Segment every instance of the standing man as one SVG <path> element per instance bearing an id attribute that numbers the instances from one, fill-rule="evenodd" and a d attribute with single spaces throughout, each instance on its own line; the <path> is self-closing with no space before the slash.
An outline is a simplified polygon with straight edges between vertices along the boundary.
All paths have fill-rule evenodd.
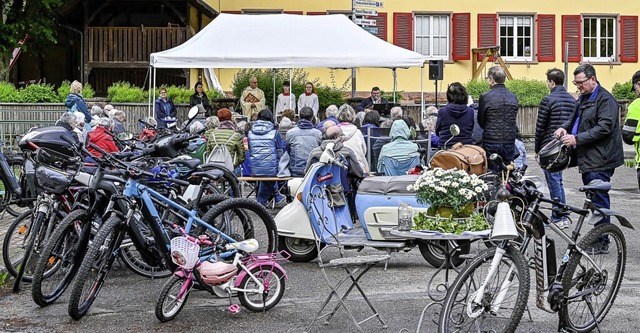
<path id="1" fill-rule="evenodd" d="M 553 68 L 546 71 L 547 85 L 550 90 L 550 94 L 544 97 L 540 103 L 536 125 L 535 143 L 534 150 L 537 155 L 542 147 L 551 141 L 554 137 L 554 131 L 568 121 L 576 107 L 576 99 L 568 93 L 564 86 L 565 77 L 564 72 L 557 68 Z M 543 170 L 549 189 L 551 197 L 565 204 L 565 195 L 563 184 L 562 171 L 556 172 L 551 172 Z M 565 216 L 560 216 L 554 209 L 551 219 L 559 228 L 566 228 L 569 226 Z"/>
<path id="2" fill-rule="evenodd" d="M 483 93 L 479 98 L 478 123 L 483 130 L 483 146 L 488 156 L 495 153 L 501 156 L 505 164 L 509 164 L 515 159 L 516 151 L 515 142 L 517 130 L 516 120 L 518 109 L 518 102 L 517 98 L 514 94 L 507 90 L 504 84 L 506 78 L 506 74 L 500 66 L 493 66 L 488 71 L 486 79 L 491 88 L 488 92 Z M 489 159 L 489 169 L 499 173 L 500 171 L 499 166 Z"/>
<path id="3" fill-rule="evenodd" d="M 639 188 L 640 186 L 640 128 L 639 124 L 640 120 L 640 98 L 637 98 L 629 105 L 627 117 L 622 130 L 623 139 L 625 143 L 634 145 L 636 166 L 637 170 L 637 177 Z M 632 78 L 632 90 L 638 95 L 640 95 L 640 71 L 637 71 Z"/>
<path id="4" fill-rule="evenodd" d="M 381 93 L 380 88 L 376 86 L 372 88 L 370 97 L 366 98 L 357 106 L 357 110 L 359 111 L 363 111 L 367 112 L 371 111 L 372 108 L 374 104 L 386 104 L 388 103 L 387 99 L 381 97 Z"/>
<path id="5" fill-rule="evenodd" d="M 250 119 L 253 114 L 257 113 L 265 108 L 265 104 L 266 102 L 264 93 L 257 85 L 258 82 L 256 77 L 251 77 L 249 81 L 249 87 L 246 87 L 242 93 L 240 102 L 241 102 L 243 113 L 245 115 Z"/>
<path id="6" fill-rule="evenodd" d="M 577 67 L 574 71 L 574 83 L 581 94 L 576 107 L 569 120 L 555 131 L 555 136 L 565 144 L 573 147 L 577 158 L 578 169 L 582 176 L 582 180 L 585 185 L 594 180 L 610 181 L 616 167 L 624 164 L 624 159 L 619 121 L 619 107 L 613 96 L 598 83 L 594 67 L 588 63 Z M 610 198 L 608 192 L 597 191 L 592 198 L 592 203 L 596 206 L 601 208 L 610 209 Z M 590 252 L 597 254 L 608 254 L 608 238 L 604 238 L 595 243 Z M 605 216 L 593 227 L 610 222 L 609 216 Z"/>

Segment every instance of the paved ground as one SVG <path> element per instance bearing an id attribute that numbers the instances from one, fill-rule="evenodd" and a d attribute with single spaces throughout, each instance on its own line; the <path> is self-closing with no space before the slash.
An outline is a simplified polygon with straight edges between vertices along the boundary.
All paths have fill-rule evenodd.
<path id="1" fill-rule="evenodd" d="M 41 332 L 151 332 L 200 332 L 204 331 L 221 332 L 302 332 L 320 305 L 327 291 L 316 263 L 285 263 L 283 265 L 289 275 L 285 296 L 278 306 L 266 313 L 251 313 L 243 309 L 238 315 L 232 315 L 225 311 L 227 304 L 226 300 L 214 299 L 204 292 L 193 292 L 181 314 L 173 322 L 160 324 L 153 313 L 157 294 L 165 281 L 143 279 L 118 266 L 111 274 L 88 316 L 76 323 L 67 316 L 67 294 L 54 305 L 42 309 L 32 302 L 28 287 L 18 294 L 12 294 L 8 288 L 0 290 L 0 331 Z M 368 332 L 415 332 L 421 311 L 429 301 L 426 295 L 428 279 L 436 270 L 426 264 L 416 249 L 408 253 L 393 254 L 387 270 L 376 268 L 365 277 L 363 283 L 389 326 L 388 330 L 383 330 L 372 321 L 364 326 Z M 640 318 L 636 317 L 637 309 L 637 298 L 640 294 L 640 239 L 638 231 L 626 230 L 628 260 L 624 281 L 613 308 L 600 328 L 602 332 L 640 332 Z M 640 229 L 637 222 L 639 195 L 634 169 L 618 168 L 613 180 L 614 188 L 611 192 L 612 208 L 627 216 L 636 227 Z M 538 310 L 530 296 L 529 307 L 532 321 L 528 320 L 527 312 L 517 332 L 555 332 L 558 316 Z M 584 198 L 576 189 L 581 183 L 577 171 L 573 169 L 565 173 L 565 185 L 569 202 L 573 204 L 580 204 Z M 353 328 L 342 312 L 327 327 L 317 323 L 313 328 L 312 332 L 353 332 Z M 366 306 L 356 299 L 348 301 L 359 317 L 366 316 Z M 421 332 L 435 332 L 435 324 L 427 320 L 422 326 Z M 542 174 L 530 156 L 530 174 Z M 368 249 L 366 253 L 380 253 Z M 471 251 L 479 251 L 475 245 Z M 558 253 L 562 247 L 557 245 Z"/>

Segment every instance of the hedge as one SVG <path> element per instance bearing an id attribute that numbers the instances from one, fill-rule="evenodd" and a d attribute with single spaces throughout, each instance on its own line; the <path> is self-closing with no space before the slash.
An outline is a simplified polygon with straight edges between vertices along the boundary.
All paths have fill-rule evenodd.
<path id="1" fill-rule="evenodd" d="M 536 80 L 522 79 L 507 80 L 505 83 L 506 88 L 515 94 L 518 100 L 520 106 L 527 107 L 539 106 L 540 102 L 544 96 L 548 95 L 549 89 L 544 81 Z M 480 95 L 490 89 L 489 84 L 484 80 L 472 80 L 467 83 L 466 86 L 468 93 L 476 100 L 478 100 Z"/>
<path id="2" fill-rule="evenodd" d="M 64 102 L 70 91 L 70 81 L 64 81 L 56 90 L 53 85 L 47 84 L 31 84 L 18 89 L 12 84 L 7 82 L 0 82 L 0 102 L 5 103 L 51 103 Z M 94 92 L 92 88 L 88 83 L 83 88 L 82 94 L 84 98 L 90 98 L 94 97 Z"/>

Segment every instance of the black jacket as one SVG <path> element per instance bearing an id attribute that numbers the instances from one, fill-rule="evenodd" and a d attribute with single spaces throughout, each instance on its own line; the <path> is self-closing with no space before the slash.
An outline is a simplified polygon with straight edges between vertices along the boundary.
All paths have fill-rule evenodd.
<path id="1" fill-rule="evenodd" d="M 197 106 L 195 105 L 202 104 L 204 108 L 206 111 L 207 115 L 211 115 L 211 108 L 209 100 L 206 94 L 203 91 L 202 97 L 198 96 L 197 92 L 193 94 L 192 94 L 190 98 L 190 107 Z"/>
<path id="2" fill-rule="evenodd" d="M 446 148 L 451 148 L 454 144 L 459 142 L 463 144 L 473 144 L 474 142 L 472 135 L 474 130 L 474 110 L 470 107 L 464 104 L 454 104 L 450 103 L 438 111 L 438 114 L 435 128 L 435 132 L 439 139 L 440 148 L 444 148 L 445 142 L 452 137 L 450 130 L 450 126 L 454 124 L 458 126 L 461 132 L 449 142 Z"/>
<path id="3" fill-rule="evenodd" d="M 568 93 L 564 86 L 556 86 L 551 90 L 550 94 L 543 98 L 539 106 L 536 128 L 534 152 L 537 154 L 541 148 L 553 139 L 554 132 L 566 122 L 567 122 L 576 108 L 576 99 Z"/>
<path id="4" fill-rule="evenodd" d="M 561 126 L 571 134 L 575 120 L 579 117 L 576 139 L 577 143 L 575 154 L 580 172 L 604 171 L 616 168 L 624 163 L 624 157 L 619 120 L 619 107 L 613 96 L 599 84 L 591 94 L 582 95 L 578 101 L 577 106 L 569 120 Z"/>
<path id="5" fill-rule="evenodd" d="M 504 84 L 495 84 L 489 91 L 482 94 L 479 99 L 478 124 L 484 129 L 483 138 L 483 143 L 514 143 L 516 138 L 516 129 L 517 131 L 516 119 L 518 111 L 518 102 L 517 98 L 514 94 L 507 90 Z"/>

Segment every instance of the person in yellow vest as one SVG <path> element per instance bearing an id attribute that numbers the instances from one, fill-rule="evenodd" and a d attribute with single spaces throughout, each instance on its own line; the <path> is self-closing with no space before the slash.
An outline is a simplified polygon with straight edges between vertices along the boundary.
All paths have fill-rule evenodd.
<path id="1" fill-rule="evenodd" d="M 625 143 L 634 145 L 638 185 L 640 189 L 640 120 L 640 98 L 636 98 L 628 107 L 628 114 L 622 130 L 622 136 Z M 640 71 L 637 71 L 632 77 L 632 91 L 640 96 Z"/>
<path id="2" fill-rule="evenodd" d="M 265 108 L 266 102 L 264 92 L 259 88 L 257 84 L 258 82 L 256 77 L 251 77 L 249 81 L 249 86 L 245 88 L 242 93 L 240 101 L 242 106 L 243 114 L 247 116 L 250 120 L 253 114 L 257 113 Z"/>

